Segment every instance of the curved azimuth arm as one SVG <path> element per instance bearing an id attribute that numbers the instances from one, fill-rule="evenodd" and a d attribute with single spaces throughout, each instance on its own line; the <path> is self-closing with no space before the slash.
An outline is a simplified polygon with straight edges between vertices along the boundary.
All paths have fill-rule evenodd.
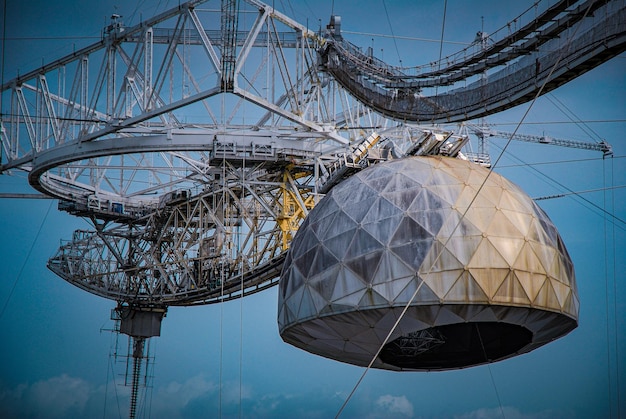
<path id="1" fill-rule="evenodd" d="M 434 64 L 434 69 L 423 66 L 411 68 L 395 67 L 364 53 L 337 34 L 329 36 L 322 52 L 323 64 L 329 73 L 353 95 L 379 112 L 391 118 L 403 121 L 445 123 L 471 120 L 499 112 L 532 100 L 538 93 L 545 94 L 626 50 L 626 27 L 623 23 L 626 16 L 626 0 L 607 1 L 581 0 L 572 5 L 569 1 L 559 1 L 537 16 L 533 8 L 527 10 L 533 17 L 527 25 L 490 43 L 490 36 L 485 34 L 478 39 L 481 43 L 475 51 L 465 50 Z M 445 92 L 439 89 L 443 86 L 450 86 Z M 494 38 L 499 35 L 502 30 L 493 34 Z M 423 89 L 438 88 L 433 92 Z"/>

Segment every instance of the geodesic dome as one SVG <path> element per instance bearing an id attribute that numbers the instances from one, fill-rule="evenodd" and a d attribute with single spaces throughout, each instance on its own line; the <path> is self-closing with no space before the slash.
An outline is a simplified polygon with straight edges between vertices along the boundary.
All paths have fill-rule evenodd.
<path id="1" fill-rule="evenodd" d="M 291 243 L 280 279 L 278 321 L 280 334 L 284 341 L 313 353 L 348 363 L 365 366 L 372 360 L 407 304 L 409 308 L 374 362 L 373 367 L 395 370 L 442 370 L 466 367 L 503 359 L 530 351 L 568 333 L 577 326 L 579 304 L 572 262 L 556 228 L 545 213 L 518 187 L 499 175 L 470 162 L 444 157 L 412 157 L 378 164 L 360 172 L 335 187 L 308 215 Z"/>

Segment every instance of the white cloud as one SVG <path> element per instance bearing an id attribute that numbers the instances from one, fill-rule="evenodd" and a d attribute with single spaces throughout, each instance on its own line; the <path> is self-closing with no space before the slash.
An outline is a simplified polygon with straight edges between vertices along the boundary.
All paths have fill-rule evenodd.
<path id="1" fill-rule="evenodd" d="M 3 389 L 0 393 L 0 412 L 2 416 L 15 417 L 31 416 L 52 418 L 75 417 L 83 416 L 85 407 L 91 396 L 92 388 L 85 380 L 64 374 L 60 376 L 36 382 L 32 385 L 22 384 L 13 389 Z"/>
<path id="2" fill-rule="evenodd" d="M 193 404 L 202 401 L 215 397 L 218 391 L 218 387 L 214 382 L 207 380 L 204 374 L 198 374 L 182 382 L 173 381 L 154 389 L 150 398 L 151 402 L 149 409 L 153 416 L 160 417 L 177 418 L 183 416 L 183 412 Z"/>
<path id="3" fill-rule="evenodd" d="M 239 404 L 240 400 L 248 400 L 252 398 L 252 390 L 249 386 L 245 384 L 241 384 L 237 381 L 227 381 L 222 386 L 222 392 L 221 396 L 224 403 L 233 404 Z"/>
<path id="4" fill-rule="evenodd" d="M 376 402 L 376 405 L 381 408 L 390 413 L 397 414 L 409 417 L 413 417 L 414 412 L 412 403 L 404 396 L 383 395 L 378 398 Z"/>
<path id="5" fill-rule="evenodd" d="M 192 400 L 201 397 L 205 396 L 216 391 L 217 387 L 215 383 L 207 381 L 203 375 L 197 375 L 188 379 L 182 384 L 175 381 L 171 382 L 166 386 L 159 389 L 156 394 L 158 400 L 163 398 L 176 400 L 178 405 L 185 406 Z"/>

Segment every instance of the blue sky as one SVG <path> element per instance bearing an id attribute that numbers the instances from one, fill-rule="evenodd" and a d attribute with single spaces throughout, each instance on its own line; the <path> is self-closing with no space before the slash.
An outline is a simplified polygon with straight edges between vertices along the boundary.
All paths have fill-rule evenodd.
<path id="1" fill-rule="evenodd" d="M 621 391 L 621 414 L 626 414 L 626 273 L 626 224 L 607 219 L 597 207 L 626 220 L 626 187 L 580 195 L 590 202 L 575 196 L 539 201 L 559 230 L 575 263 L 581 306 L 579 327 L 569 335 L 528 354 L 494 364 L 452 372 L 420 373 L 369 371 L 341 417 L 558 418 L 617 417 L 617 391 Z M 0 200 L 0 347 L 0 417 L 127 417 L 128 389 L 120 386 L 123 364 L 110 365 L 111 342 L 109 314 L 115 303 L 77 289 L 45 269 L 46 262 L 55 252 L 61 239 L 69 239 L 75 228 L 90 228 L 87 222 L 56 210 L 56 201 L 4 199 Z M 223 417 L 334 417 L 364 369 L 314 356 L 281 342 L 276 325 L 277 288 L 236 301 L 203 307 L 171 308 L 163 322 L 162 336 L 151 341 L 155 363 L 153 384 L 138 412 L 146 417 L 213 417 L 220 409 Z M 535 102 L 519 132 L 588 141 L 603 138 L 613 145 L 614 158 L 602 161 L 600 153 L 524 143 L 511 143 L 499 164 L 499 172 L 522 187 L 532 198 L 566 192 L 554 180 L 576 192 L 626 185 L 626 57 L 624 53 Z M 129 25 L 176 4 L 165 2 L 61 1 L 57 2 L 5 0 L 4 81 L 96 40 L 112 12 L 122 14 Z M 384 4 L 396 36 L 439 40 L 444 1 L 372 1 L 350 2 L 337 0 L 333 6 L 346 31 L 391 34 Z M 481 26 L 488 32 L 504 24 L 527 6 L 512 2 L 471 2 L 448 0 L 444 39 L 470 43 Z M 398 52 L 390 38 L 352 34 L 348 39 L 363 46 L 374 45 L 375 53 L 393 63 L 423 64 L 437 57 L 439 46 L 436 42 L 398 41 Z M 332 1 L 275 1 L 275 6 L 312 27 L 328 22 Z M 23 173 L 0 174 L 0 193 L 32 192 Z M 529 104 L 487 118 L 500 129 L 513 131 Z M 494 158 L 504 145 L 504 139 L 490 146 Z M 586 122 L 586 127 L 572 123 L 571 114 Z M 451 52 L 460 48 L 459 44 L 447 44 Z"/>

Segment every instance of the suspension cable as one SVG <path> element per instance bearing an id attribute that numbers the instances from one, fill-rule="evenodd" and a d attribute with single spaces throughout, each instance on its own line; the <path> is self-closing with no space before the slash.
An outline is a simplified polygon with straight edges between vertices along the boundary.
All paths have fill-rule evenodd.
<path id="1" fill-rule="evenodd" d="M 475 328 L 477 333 L 482 350 L 486 362 L 489 362 L 486 364 L 489 373 L 492 385 L 493 385 L 496 396 L 502 417 L 505 418 L 505 414 L 503 408 L 501 400 L 495 381 L 491 368 L 490 361 L 488 358 L 478 324 L 475 324 Z"/>
<path id="2" fill-rule="evenodd" d="M 614 333 L 616 368 L 617 373 L 616 377 L 617 397 L 617 418 L 622 417 L 621 404 L 620 368 L 620 351 L 618 341 L 619 334 L 618 331 L 618 313 L 616 297 L 617 297 L 616 264 L 616 255 L 615 228 L 615 223 L 613 223 L 611 232 L 612 236 L 613 263 L 612 278 L 613 282 L 614 308 Z M 611 213 L 614 213 L 615 197 L 614 188 L 611 188 Z M 611 158 L 611 186 L 613 186 L 615 175 L 613 160 Z"/>
<path id="3" fill-rule="evenodd" d="M 382 0 L 383 5 L 385 12 L 388 24 L 389 24 L 391 36 L 393 40 L 396 52 L 398 56 L 399 64 L 400 67 L 402 67 L 402 60 L 399 51 L 396 38 L 393 31 L 393 26 L 391 23 L 388 12 L 385 0 Z"/>
<path id="4" fill-rule="evenodd" d="M 604 265 L 605 293 L 606 339 L 607 380 L 608 389 L 607 393 L 609 412 L 609 418 L 613 418 L 612 391 L 612 379 L 611 375 L 612 370 L 611 365 L 612 363 L 610 339 L 610 311 L 609 307 L 610 303 L 609 292 L 609 275 L 608 247 L 608 229 L 606 213 L 605 212 L 603 219 L 604 243 Z M 606 208 L 607 204 L 607 195 L 605 191 L 603 195 L 603 208 Z M 603 171 L 603 183 L 606 187 L 606 168 Z"/>
<path id="5" fill-rule="evenodd" d="M 472 206 L 499 162 L 521 126 L 545 88 L 547 82 L 557 68 L 566 50 L 575 36 L 577 31 L 580 26 L 578 26 L 561 51 L 544 82 L 540 87 L 530 103 L 502 149 L 502 151 L 493 164 L 465 210 L 441 248 L 437 253 L 435 259 L 424 276 L 428 277 L 438 262 L 445 248 L 452 237 L 461 224 L 469 210 Z M 369 370 L 397 327 L 419 292 L 425 281 L 422 280 L 403 309 L 401 313 L 384 340 L 380 345 L 377 351 L 348 396 L 340 408 L 335 418 L 339 417 Z M 586 17 L 592 4 L 586 9 L 584 17 Z"/>
<path id="6" fill-rule="evenodd" d="M 50 200 L 47 211 L 44 216 L 36 234 L 28 251 L 20 269 L 13 283 L 9 293 L 0 312 L 0 318 L 1 320 L 7 308 L 17 286 L 22 276 L 23 272 L 30 257 L 37 241 L 45 224 L 49 214 L 52 207 L 53 200 Z"/>
<path id="7" fill-rule="evenodd" d="M 446 17 L 447 11 L 447 0 L 445 0 L 444 3 L 444 7 L 442 23 L 441 34 L 439 44 L 438 69 L 437 67 L 438 72 L 441 68 L 442 54 L 444 40 L 445 26 Z M 435 88 L 435 95 L 433 96 L 437 97 L 438 95 L 438 85 L 436 85 Z"/>

